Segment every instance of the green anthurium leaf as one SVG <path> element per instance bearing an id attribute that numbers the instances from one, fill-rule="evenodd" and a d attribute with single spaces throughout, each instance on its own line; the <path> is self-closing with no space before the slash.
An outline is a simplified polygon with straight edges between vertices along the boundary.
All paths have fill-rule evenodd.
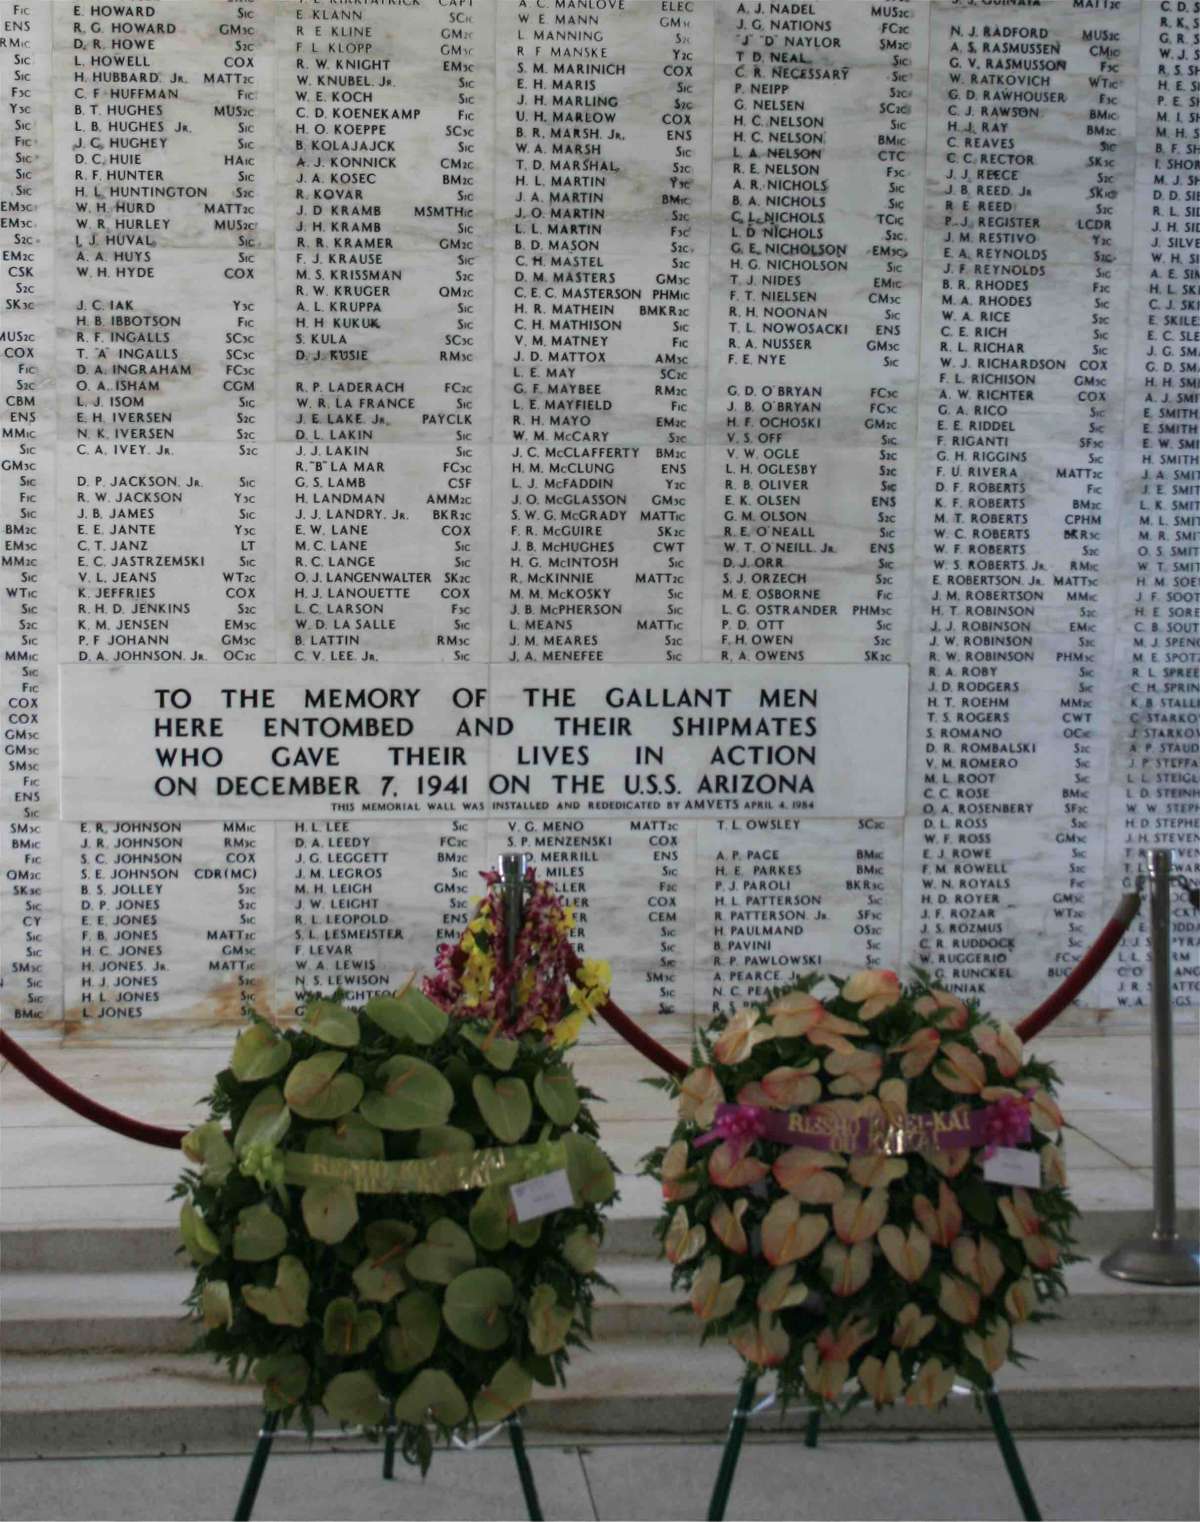
<path id="1" fill-rule="evenodd" d="M 406 1260 L 406 1270 L 412 1277 L 429 1282 L 448 1284 L 461 1273 L 475 1265 L 476 1252 L 469 1236 L 461 1227 L 447 1218 L 440 1218 L 430 1226 L 425 1240 L 412 1249 Z"/>
<path id="2" fill-rule="evenodd" d="M 513 1242 L 524 1248 L 532 1247 L 538 1240 L 541 1234 L 544 1218 L 538 1217 L 526 1222 L 512 1222 L 509 1227 L 510 1237 Z"/>
<path id="3" fill-rule="evenodd" d="M 413 1290 L 398 1300 L 395 1309 L 395 1325 L 388 1328 L 384 1338 L 385 1360 L 389 1369 L 395 1372 L 402 1372 L 420 1365 L 432 1354 L 439 1338 L 441 1323 L 441 1314 L 434 1297 L 425 1290 Z"/>
<path id="4" fill-rule="evenodd" d="M 300 1260 L 290 1255 L 280 1257 L 274 1287 L 247 1285 L 242 1290 L 242 1298 L 250 1308 L 274 1324 L 302 1327 L 308 1323 L 307 1307 L 310 1288 L 309 1276 Z"/>
<path id="5" fill-rule="evenodd" d="M 360 1037 L 359 1023 L 356 1014 L 338 1003 L 316 1000 L 307 1006 L 302 1023 L 304 1031 L 328 1045 L 347 1049 L 358 1045 Z"/>
<path id="6" fill-rule="evenodd" d="M 287 1243 L 287 1224 L 264 1203 L 241 1209 L 234 1229 L 233 1244 L 233 1257 L 239 1261 L 256 1262 L 267 1260 L 281 1253 Z"/>
<path id="7" fill-rule="evenodd" d="M 226 1180 L 234 1162 L 234 1153 L 218 1121 L 209 1121 L 196 1128 L 184 1137 L 181 1146 L 186 1157 L 192 1162 L 201 1166 L 204 1183 L 219 1186 Z"/>
<path id="8" fill-rule="evenodd" d="M 354 1109 L 363 1095 L 363 1084 L 356 1075 L 338 1072 L 347 1059 L 343 1051 L 320 1054 L 297 1064 L 289 1073 L 284 1088 L 284 1096 L 291 1110 L 305 1118 L 316 1120 L 333 1120 Z"/>
<path id="9" fill-rule="evenodd" d="M 295 1404 L 305 1392 L 309 1377 L 309 1365 L 302 1356 L 292 1353 L 275 1353 L 260 1359 L 253 1365 L 253 1378 L 263 1386 L 264 1407 L 269 1411 L 279 1411 Z"/>
<path id="10" fill-rule="evenodd" d="M 494 1185 L 483 1189 L 471 1209 L 468 1220 L 470 1234 L 479 1245 L 489 1251 L 498 1251 L 508 1244 L 510 1234 L 509 1213 L 509 1195 L 507 1187 Z"/>
<path id="11" fill-rule="evenodd" d="M 365 1232 L 368 1255 L 353 1272 L 353 1282 L 362 1298 L 383 1303 L 391 1300 L 404 1289 L 407 1283 L 404 1266 L 407 1255 L 417 1236 L 416 1229 L 407 1222 L 385 1219 L 369 1223 Z"/>
<path id="12" fill-rule="evenodd" d="M 446 1153 L 472 1150 L 475 1145 L 474 1139 L 468 1131 L 458 1127 L 447 1125 L 423 1127 L 417 1136 L 417 1152 L 419 1157 L 439 1156 Z"/>
<path id="13" fill-rule="evenodd" d="M 220 1243 L 199 1212 L 188 1202 L 181 1207 L 180 1218 L 180 1230 L 186 1250 L 194 1262 L 199 1265 L 210 1263 L 220 1255 Z"/>
<path id="14" fill-rule="evenodd" d="M 568 1263 L 581 1274 L 589 1274 L 593 1272 L 597 1263 L 600 1244 L 599 1239 L 588 1232 L 586 1226 L 580 1225 L 572 1230 L 565 1239 L 562 1246 L 563 1255 Z"/>
<path id="15" fill-rule="evenodd" d="M 302 1215 L 310 1235 L 316 1240 L 332 1244 L 342 1241 L 358 1222 L 358 1208 L 355 1192 L 349 1184 L 336 1181 L 322 1181 L 305 1188 L 301 1202 Z"/>
<path id="16" fill-rule="evenodd" d="M 240 1155 L 250 1146 L 273 1147 L 287 1134 L 291 1121 L 291 1116 L 280 1088 L 274 1085 L 255 1095 L 244 1115 L 234 1140 L 235 1151 Z"/>
<path id="17" fill-rule="evenodd" d="M 399 1054 L 382 1064 L 378 1071 L 384 1082 L 382 1090 L 368 1093 L 360 1106 L 360 1112 L 368 1121 L 387 1130 L 414 1130 L 446 1123 L 454 1103 L 454 1090 L 435 1067 L 413 1056 Z"/>
<path id="18" fill-rule="evenodd" d="M 485 1075 L 477 1075 L 472 1081 L 472 1093 L 486 1123 L 499 1140 L 506 1143 L 516 1143 L 522 1138 L 532 1119 L 532 1102 L 527 1084 L 520 1078 L 505 1077 L 494 1082 Z"/>
<path id="19" fill-rule="evenodd" d="M 273 1076 L 287 1066 L 291 1055 L 291 1047 L 284 1037 L 271 1026 L 255 1022 L 237 1036 L 229 1067 L 240 1082 L 257 1082 Z"/>
<path id="20" fill-rule="evenodd" d="M 532 1374 L 514 1359 L 508 1359 L 497 1371 L 476 1397 L 473 1403 L 473 1413 L 477 1422 L 483 1424 L 501 1421 L 528 1400 L 532 1387 Z"/>
<path id="21" fill-rule="evenodd" d="M 369 1427 L 381 1425 L 387 1420 L 388 1406 L 371 1374 L 365 1371 L 350 1371 L 336 1375 L 328 1384 L 321 1398 L 321 1403 L 332 1418 L 344 1423 Z"/>
<path id="22" fill-rule="evenodd" d="M 448 1024 L 448 1014 L 413 985 L 394 996 L 377 996 L 369 1001 L 362 1011 L 366 1017 L 394 1037 L 425 1046 L 433 1044 L 444 1034 Z"/>
<path id="23" fill-rule="evenodd" d="M 528 1359 L 528 1366 L 534 1380 L 541 1385 L 552 1388 L 556 1387 L 557 1383 L 554 1366 L 549 1356 L 535 1356 Z"/>
<path id="24" fill-rule="evenodd" d="M 465 1420 L 469 1410 L 467 1402 L 458 1386 L 448 1373 L 440 1369 L 425 1369 L 420 1372 L 395 1401 L 395 1415 L 398 1423 L 423 1426 L 430 1415 L 438 1422 L 447 1427 L 455 1426 Z"/>
<path id="25" fill-rule="evenodd" d="M 474 1268 L 459 1275 L 447 1286 L 442 1307 L 443 1318 L 450 1330 L 471 1347 L 486 1350 L 496 1349 L 508 1340 L 509 1327 L 504 1308 L 512 1303 L 515 1293 L 512 1282 L 507 1274 L 496 1268 Z"/>
<path id="26" fill-rule="evenodd" d="M 577 1134 L 568 1134 L 562 1138 L 566 1153 L 568 1175 L 575 1198 L 582 1203 L 601 1204 L 612 1198 L 616 1191 L 616 1182 L 612 1167 L 606 1156 L 591 1138 Z"/>
<path id="27" fill-rule="evenodd" d="M 573 1319 L 572 1307 L 559 1305 L 555 1289 L 549 1284 L 539 1284 L 532 1292 L 527 1319 L 531 1344 L 536 1354 L 547 1355 L 560 1349 L 564 1346 Z"/>
<path id="28" fill-rule="evenodd" d="M 563 1127 L 571 1126 L 579 1111 L 581 1102 L 571 1071 L 566 1068 L 540 1070 L 534 1081 L 534 1091 L 543 1110 L 555 1125 Z"/>
<path id="29" fill-rule="evenodd" d="M 204 1326 L 208 1329 L 220 1327 L 228 1327 L 232 1324 L 233 1312 L 232 1300 L 228 1283 L 221 1280 L 210 1280 L 203 1285 L 201 1291 L 200 1311 Z"/>
<path id="30" fill-rule="evenodd" d="M 487 1028 L 482 1026 L 465 1025 L 460 1028 L 463 1038 L 478 1048 L 490 1065 L 503 1073 L 510 1070 L 520 1050 L 519 1042 L 496 1035 Z"/>
<path id="31" fill-rule="evenodd" d="M 983 1225 L 993 1224 L 997 1217 L 997 1210 L 993 1193 L 981 1178 L 973 1178 L 959 1185 L 957 1189 L 958 1199 L 973 1219 Z"/>
<path id="32" fill-rule="evenodd" d="M 381 1315 L 375 1310 L 359 1310 L 352 1297 L 338 1297 L 327 1304 L 323 1324 L 323 1345 L 326 1352 L 332 1355 L 346 1357 L 364 1351 L 380 1332 L 383 1324 Z"/>
<path id="33" fill-rule="evenodd" d="M 340 1118 L 334 1125 L 313 1130 L 307 1138 L 305 1150 L 309 1153 L 369 1160 L 383 1159 L 385 1151 L 383 1133 L 357 1113 L 350 1113 Z"/>

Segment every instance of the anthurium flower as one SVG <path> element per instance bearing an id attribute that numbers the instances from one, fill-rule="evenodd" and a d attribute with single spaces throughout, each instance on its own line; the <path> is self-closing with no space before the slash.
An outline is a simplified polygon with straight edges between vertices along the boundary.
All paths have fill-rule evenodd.
<path id="1" fill-rule="evenodd" d="M 952 1246 L 952 1260 L 959 1273 L 974 1281 L 985 1295 L 990 1295 L 1004 1275 L 1004 1264 L 998 1249 L 990 1238 L 977 1239 L 964 1235 L 956 1238 Z"/>
<path id="2" fill-rule="evenodd" d="M 840 1153 L 824 1152 L 810 1147 L 794 1147 L 783 1153 L 777 1158 L 772 1168 L 773 1175 L 782 1188 L 798 1200 L 810 1204 L 830 1204 L 840 1198 L 845 1188 L 843 1181 L 827 1169 L 845 1167 L 845 1160 Z"/>
<path id="3" fill-rule="evenodd" d="M 702 1320 L 707 1321 L 728 1315 L 737 1304 L 744 1282 L 743 1277 L 739 1275 L 721 1282 L 721 1259 L 715 1255 L 707 1258 L 693 1281 L 691 1293 L 691 1303 L 694 1313 Z"/>
<path id="4" fill-rule="evenodd" d="M 753 1080 L 746 1083 L 736 1092 L 736 1104 L 743 1106 L 753 1106 L 765 1109 L 772 1108 L 770 1099 L 762 1085 L 758 1080 Z"/>
<path id="5" fill-rule="evenodd" d="M 728 1340 L 747 1361 L 764 1368 L 776 1367 L 784 1362 L 790 1349 L 790 1338 L 775 1316 L 763 1312 L 756 1320 L 738 1329 Z"/>
<path id="6" fill-rule="evenodd" d="M 759 1159 L 744 1154 L 732 1143 L 725 1141 L 716 1146 L 709 1158 L 708 1169 L 710 1180 L 719 1188 L 734 1189 L 746 1188 L 756 1183 L 770 1172 L 768 1165 Z"/>
<path id="7" fill-rule="evenodd" d="M 1044 1134 L 1055 1134 L 1062 1129 L 1064 1122 L 1062 1114 L 1057 1104 L 1045 1090 L 1038 1088 L 1031 1088 L 1026 1095 L 1030 1104 L 1030 1118 L 1033 1126 Z"/>
<path id="8" fill-rule="evenodd" d="M 933 1018 L 936 1025 L 945 1030 L 962 1030 L 968 1023 L 969 1013 L 963 1001 L 945 990 L 937 989 L 915 1001 L 913 1005 L 914 1011 L 929 1018 Z"/>
<path id="9" fill-rule="evenodd" d="M 955 1093 L 976 1095 L 986 1086 L 987 1080 L 986 1070 L 980 1058 L 962 1043 L 948 1042 L 942 1048 L 943 1059 L 934 1066 L 934 1075 L 944 1087 Z"/>
<path id="10" fill-rule="evenodd" d="M 774 1312 L 803 1303 L 809 1296 L 810 1291 L 805 1283 L 795 1284 L 796 1266 L 794 1262 L 776 1269 L 765 1282 L 757 1297 L 756 1303 L 759 1310 Z"/>
<path id="11" fill-rule="evenodd" d="M 901 1071 L 905 1078 L 912 1078 L 921 1075 L 938 1054 L 941 1038 L 939 1032 L 931 1027 L 923 1027 L 903 1041 L 894 1044 L 888 1048 L 889 1054 L 902 1053 Z"/>
<path id="12" fill-rule="evenodd" d="M 817 1000 L 806 994 L 795 993 L 784 996 L 768 1007 L 776 1035 L 782 1038 L 805 1037 L 812 1045 L 825 1046 L 844 1052 L 854 1050 L 846 1036 L 860 1037 L 866 1033 L 861 1025 L 834 1015 Z"/>
<path id="13" fill-rule="evenodd" d="M 939 1286 L 939 1307 L 954 1320 L 966 1325 L 972 1325 L 978 1318 L 980 1310 L 980 1295 L 976 1286 L 952 1274 L 942 1273 Z"/>
<path id="14" fill-rule="evenodd" d="M 1012 1322 L 1022 1323 L 1028 1320 L 1037 1306 L 1036 1284 L 1028 1271 L 1006 1291 L 1004 1303 L 1006 1313 Z"/>
<path id="15" fill-rule="evenodd" d="M 1019 1071 L 1022 1064 L 1022 1044 L 1012 1027 L 1000 1020 L 995 1026 L 983 1022 L 970 1033 L 977 1048 L 993 1059 L 1003 1077 L 1012 1079 Z"/>
<path id="16" fill-rule="evenodd" d="M 717 1107 L 725 1098 L 722 1086 L 713 1069 L 706 1066 L 691 1070 L 683 1079 L 678 1100 L 678 1112 L 681 1119 L 691 1121 L 700 1129 L 707 1129 L 713 1124 Z"/>
<path id="17" fill-rule="evenodd" d="M 893 1006 L 900 999 L 901 989 L 899 979 L 894 971 L 882 969 L 867 969 L 852 974 L 841 987 L 840 996 L 848 1002 L 862 1005 L 858 1012 L 860 1020 L 869 1021 Z"/>
<path id="18" fill-rule="evenodd" d="M 829 1225 L 824 1216 L 814 1212 L 802 1213 L 798 1201 L 788 1194 L 773 1202 L 762 1223 L 762 1252 L 767 1262 L 776 1267 L 807 1257 L 828 1235 Z"/>
<path id="19" fill-rule="evenodd" d="M 955 1375 L 954 1368 L 944 1368 L 939 1358 L 931 1358 L 923 1364 L 906 1395 L 906 1404 L 924 1406 L 931 1410 L 936 1409 L 945 1400 L 953 1386 Z"/>
<path id="20" fill-rule="evenodd" d="M 839 1095 L 868 1094 L 874 1089 L 882 1073 L 883 1054 L 855 1047 L 848 1052 L 831 1051 L 825 1059 L 825 1069 L 836 1077 L 829 1086 L 830 1092 Z"/>
<path id="21" fill-rule="evenodd" d="M 862 1154 L 851 1159 L 848 1170 L 852 1181 L 864 1189 L 882 1188 L 907 1175 L 908 1165 L 904 1158 L 892 1157 L 881 1154 Z"/>
<path id="22" fill-rule="evenodd" d="M 891 1337 L 892 1344 L 902 1350 L 910 1349 L 918 1345 L 933 1328 L 937 1319 L 931 1314 L 922 1314 L 918 1305 L 914 1302 L 908 1302 L 901 1309 L 896 1318 Z"/>
<path id="23" fill-rule="evenodd" d="M 735 1253 L 744 1254 L 749 1251 L 749 1243 L 741 1222 L 749 1203 L 746 1199 L 738 1199 L 731 1208 L 721 1200 L 714 1208 L 709 1219 L 709 1224 L 714 1233 L 725 1246 Z"/>
<path id="24" fill-rule="evenodd" d="M 1010 1322 L 1000 1317 L 995 1327 L 984 1336 L 972 1331 L 964 1334 L 964 1343 L 967 1351 L 979 1361 L 990 1373 L 994 1373 L 1003 1365 L 1007 1358 L 1010 1339 Z"/>
<path id="25" fill-rule="evenodd" d="M 897 1225 L 885 1224 L 879 1229 L 878 1236 L 879 1246 L 895 1272 L 908 1283 L 914 1283 L 922 1277 L 929 1265 L 932 1245 L 928 1236 L 916 1225 L 910 1226 L 907 1237 Z"/>
<path id="26" fill-rule="evenodd" d="M 893 1077 L 886 1080 L 879 1085 L 877 1097 L 885 1118 L 889 1124 L 900 1123 L 908 1114 L 908 1084 L 902 1079 Z"/>
<path id="27" fill-rule="evenodd" d="M 1043 1270 L 1053 1267 L 1058 1260 L 1059 1253 L 1055 1244 L 1041 1232 L 1041 1220 L 1034 1208 L 1030 1194 L 1023 1188 L 1015 1188 L 1011 1199 L 1001 1197 L 998 1202 L 1001 1213 L 1005 1220 L 1010 1236 L 1020 1240 L 1028 1259 L 1034 1267 Z"/>
<path id="28" fill-rule="evenodd" d="M 823 1359 L 813 1344 L 809 1343 L 803 1349 L 803 1369 L 805 1382 L 813 1393 L 829 1401 L 837 1401 L 849 1375 L 849 1360 Z"/>
<path id="29" fill-rule="evenodd" d="M 817 1059 L 801 1067 L 780 1066 L 763 1075 L 760 1084 L 770 1106 L 779 1109 L 799 1108 L 813 1104 L 820 1098 L 822 1090 L 820 1079 L 816 1075 L 819 1065 Z"/>
<path id="30" fill-rule="evenodd" d="M 776 1031 L 764 1022 L 760 1023 L 760 1013 L 754 1008 L 742 1008 L 731 1017 L 722 1033 L 713 1044 L 713 1056 L 722 1064 L 735 1065 L 746 1058 L 755 1046 L 766 1040 L 774 1039 Z"/>
<path id="31" fill-rule="evenodd" d="M 967 1147 L 930 1151 L 927 1155 L 928 1161 L 944 1175 L 950 1178 L 956 1177 L 969 1164 L 971 1157 L 971 1149 Z"/>
<path id="32" fill-rule="evenodd" d="M 681 1139 L 672 1143 L 664 1155 L 662 1163 L 662 1191 L 664 1199 L 671 1201 L 680 1201 L 688 1199 L 695 1195 L 699 1188 L 698 1182 L 687 1177 L 689 1170 L 687 1141 Z"/>
<path id="33" fill-rule="evenodd" d="M 889 1353 L 883 1362 L 873 1355 L 863 1359 L 857 1371 L 857 1377 L 862 1387 L 878 1407 L 894 1403 L 902 1390 L 903 1378 L 898 1354 L 894 1351 Z"/>
<path id="34" fill-rule="evenodd" d="M 696 1256 L 703 1248 L 707 1240 L 705 1228 L 702 1224 L 691 1225 L 685 1208 L 681 1205 L 676 1209 L 664 1239 L 664 1253 L 672 1264 L 680 1264 Z"/>
<path id="35" fill-rule="evenodd" d="M 822 1256 L 822 1268 L 834 1294 L 843 1297 L 855 1294 L 865 1283 L 871 1272 L 873 1250 L 871 1242 L 863 1241 L 848 1247 L 837 1241 L 826 1243 Z"/>
<path id="36" fill-rule="evenodd" d="M 1047 1143 L 1040 1151 L 1042 1178 L 1044 1187 L 1065 1187 L 1068 1181 L 1064 1158 L 1061 1149 L 1053 1143 Z"/>
<path id="37" fill-rule="evenodd" d="M 864 1196 L 860 1191 L 848 1189 L 834 1205 L 832 1212 L 834 1228 L 840 1241 L 849 1244 L 864 1242 L 874 1236 L 887 1217 L 888 1199 L 886 1189 L 874 1189 Z"/>

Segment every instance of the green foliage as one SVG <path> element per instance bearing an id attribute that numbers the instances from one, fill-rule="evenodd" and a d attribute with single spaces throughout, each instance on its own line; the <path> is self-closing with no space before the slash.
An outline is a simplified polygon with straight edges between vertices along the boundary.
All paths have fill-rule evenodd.
<path id="1" fill-rule="evenodd" d="M 352 1012 L 337 999 L 319 1001 L 296 1029 L 282 1033 L 254 1018 L 238 1038 L 236 1063 L 218 1074 L 208 1100 L 210 1120 L 190 1135 L 187 1168 L 174 1192 L 184 1201 L 181 1227 L 197 1276 L 190 1300 L 200 1334 L 198 1345 L 237 1372 L 250 1369 L 263 1387 L 264 1406 L 311 1428 L 322 1405 L 335 1420 L 377 1428 L 396 1414 L 399 1450 L 408 1461 L 426 1467 L 437 1435 L 503 1416 L 527 1399 L 534 1380 L 561 1381 L 571 1348 L 586 1346 L 596 1285 L 596 1253 L 604 1233 L 602 1209 L 616 1190 L 611 1165 L 599 1149 L 587 1091 L 576 1086 L 561 1052 L 533 1032 L 517 1040 L 490 1036 L 486 1027 L 454 1020 L 412 990 Z M 530 1222 L 517 1223 L 508 1186 L 465 1189 L 444 1195 L 366 1193 L 334 1180 L 291 1186 L 283 1177 L 286 1154 L 393 1163 L 567 1137 L 577 1205 Z"/>

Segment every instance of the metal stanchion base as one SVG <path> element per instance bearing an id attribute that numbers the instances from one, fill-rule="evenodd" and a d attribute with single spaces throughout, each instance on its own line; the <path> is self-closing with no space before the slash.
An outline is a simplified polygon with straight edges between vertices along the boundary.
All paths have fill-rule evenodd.
<path id="1" fill-rule="evenodd" d="M 1101 1263 L 1102 1270 L 1111 1277 L 1124 1280 L 1170 1286 L 1200 1286 L 1200 1240 L 1171 1237 L 1149 1236 L 1128 1241 L 1109 1254 Z"/>

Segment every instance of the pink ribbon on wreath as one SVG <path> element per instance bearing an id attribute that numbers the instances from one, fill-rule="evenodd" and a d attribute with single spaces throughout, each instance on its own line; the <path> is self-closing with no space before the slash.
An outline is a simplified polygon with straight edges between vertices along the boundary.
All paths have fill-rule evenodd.
<path id="1" fill-rule="evenodd" d="M 988 1107 L 983 1120 L 984 1137 L 986 1145 L 981 1155 L 984 1160 L 991 1158 L 1000 1146 L 1011 1147 L 1030 1140 L 1030 1103 L 1028 1099 L 1005 1096 Z"/>
<path id="2" fill-rule="evenodd" d="M 768 1126 L 768 1112 L 761 1107 L 749 1104 L 722 1104 L 717 1107 L 714 1128 L 695 1140 L 694 1146 L 701 1147 L 720 1141 L 728 1142 L 735 1160 L 739 1160 L 753 1143 L 767 1134 Z"/>

